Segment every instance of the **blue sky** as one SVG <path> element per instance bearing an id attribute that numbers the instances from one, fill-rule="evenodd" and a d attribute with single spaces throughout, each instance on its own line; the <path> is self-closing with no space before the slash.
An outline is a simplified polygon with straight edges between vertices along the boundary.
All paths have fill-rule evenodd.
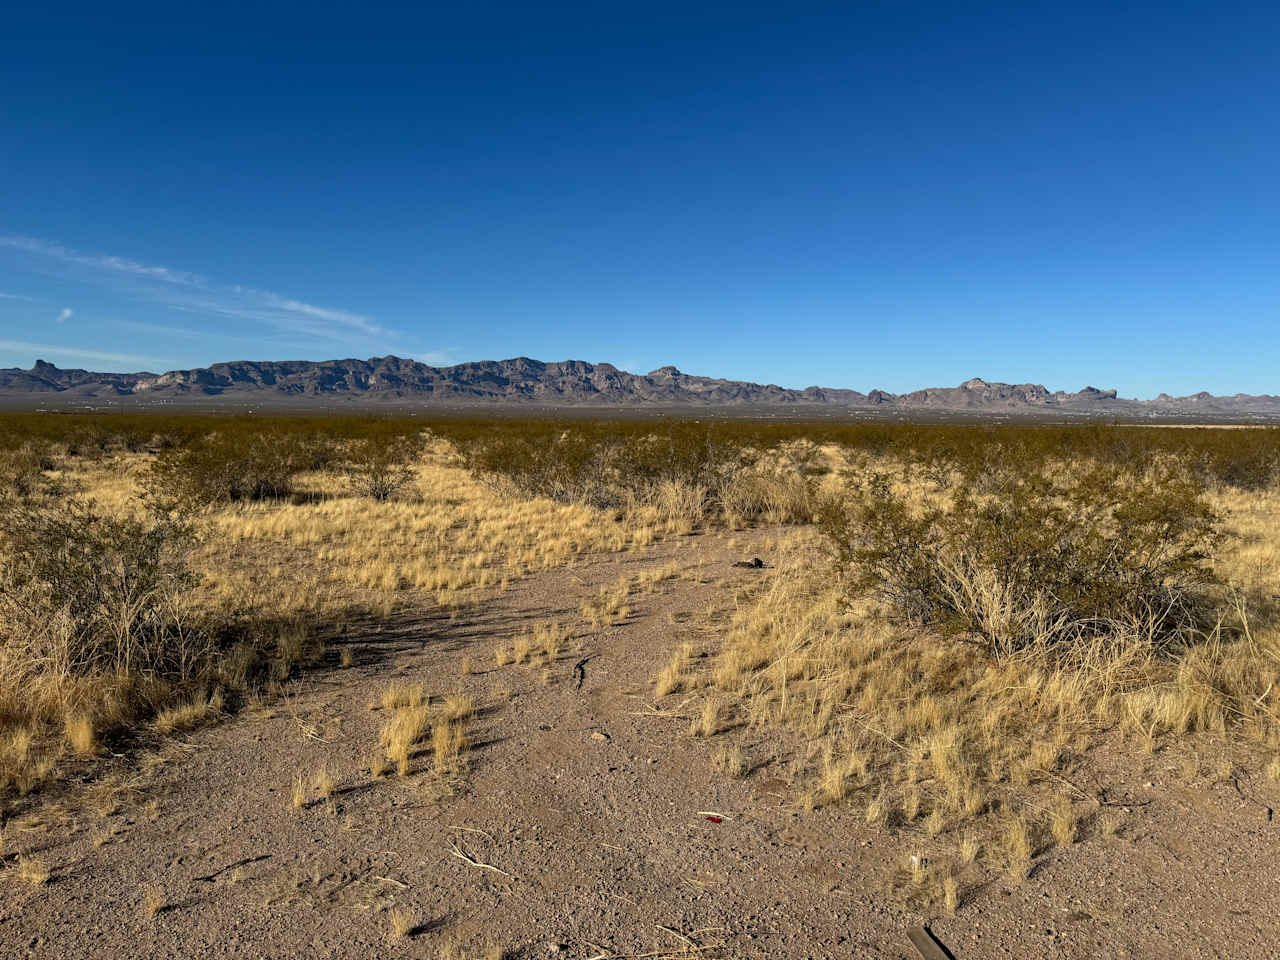
<path id="1" fill-rule="evenodd" d="M 1146 398 L 1160 391 L 1279 392 L 1280 118 L 1280 8 L 1258 3 L 990 3 L 419 5 L 20 5 L 7 9 L 0 61 L 0 366 L 30 366 L 36 355 L 62 366 L 154 371 L 233 359 L 318 359 L 396 354 L 441 363 L 519 356 L 607 361 L 642 372 L 671 362 L 689 372 L 778 383 L 904 390 L 980 377 L 1076 389 L 1087 383 Z"/>

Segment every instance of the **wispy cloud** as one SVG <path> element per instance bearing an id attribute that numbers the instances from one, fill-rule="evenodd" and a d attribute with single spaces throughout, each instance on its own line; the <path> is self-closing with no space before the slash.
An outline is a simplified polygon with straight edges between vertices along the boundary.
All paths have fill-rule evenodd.
<path id="1" fill-rule="evenodd" d="M 201 274 L 142 262 L 114 255 L 86 254 L 51 241 L 19 236 L 0 236 L 0 246 L 78 266 L 107 275 L 125 276 L 153 283 L 143 298 L 187 312 L 247 320 L 272 326 L 277 329 L 322 339 L 337 340 L 349 339 L 352 334 L 365 337 L 380 337 L 388 334 L 387 330 L 370 317 L 346 310 L 320 306 L 264 289 L 236 284 L 218 283 Z"/>
<path id="2" fill-rule="evenodd" d="M 58 315 L 56 322 L 60 324 L 71 318 L 73 315 L 73 310 L 70 308 L 63 308 Z"/>
<path id="3" fill-rule="evenodd" d="M 37 302 L 36 298 L 24 295 L 4 292 L 0 292 L 0 299 L 9 300 L 15 300 L 27 302 Z"/>
<path id="4" fill-rule="evenodd" d="M 35 357 L 53 356 L 70 358 L 76 360 L 98 361 L 110 363 L 141 365 L 160 363 L 157 358 L 130 354 L 100 351 L 71 347 L 11 340 L 0 340 L 0 350 Z"/>
<path id="5" fill-rule="evenodd" d="M 426 364 L 438 366 L 450 365 L 454 362 L 452 358 L 452 351 L 440 350 L 435 351 L 415 352 L 407 354 L 408 358 Z"/>
<path id="6" fill-rule="evenodd" d="M 206 278 L 196 274 L 160 266 L 148 265 L 117 256 L 83 254 L 59 244 L 35 238 L 15 236 L 0 236 L 0 245 L 30 253 L 51 257 L 67 262 L 114 271 L 177 284 L 201 286 L 208 282 Z"/>

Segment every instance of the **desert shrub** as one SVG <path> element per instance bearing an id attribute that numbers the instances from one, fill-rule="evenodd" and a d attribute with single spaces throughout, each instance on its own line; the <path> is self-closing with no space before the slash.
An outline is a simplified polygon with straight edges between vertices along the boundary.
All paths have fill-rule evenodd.
<path id="1" fill-rule="evenodd" d="M 778 524 L 804 524 L 812 521 L 817 503 L 813 486 L 801 474 L 788 472 L 744 470 L 732 477 L 723 487 L 720 498 L 725 516 L 731 521 L 761 521 Z"/>
<path id="2" fill-rule="evenodd" d="M 578 431 L 566 430 L 558 433 L 526 435 L 505 431 L 491 436 L 467 438 L 463 451 L 468 467 L 480 477 L 490 480 L 503 479 L 527 496 L 546 497 L 560 502 L 585 504 L 600 507 L 621 506 L 620 492 L 611 487 L 610 477 L 616 474 L 622 446 L 616 441 L 587 436 Z"/>
<path id="3" fill-rule="evenodd" d="M 414 477 L 413 462 L 421 453 L 422 445 L 420 438 L 404 437 L 368 439 L 355 441 L 348 455 L 351 463 L 350 482 L 356 494 L 380 501 L 390 500 L 412 482 Z"/>
<path id="4" fill-rule="evenodd" d="M 97 512 L 92 503 L 72 500 L 53 504 L 13 506 L 4 512 L 4 577 L 0 590 L 7 603 L 18 604 L 18 596 L 37 599 L 41 610 L 64 612 L 74 626 L 79 641 L 69 663 L 73 669 L 86 670 L 108 667 L 129 670 L 140 665 L 138 648 L 130 639 L 151 633 L 152 624 L 163 619 L 163 601 L 190 587 L 195 580 L 186 561 L 192 541 L 192 528 L 169 517 L 136 518 L 107 516 Z"/>
<path id="5" fill-rule="evenodd" d="M 99 423 L 82 423 L 66 432 L 64 443 L 68 456 L 89 459 L 100 459 L 110 447 L 110 432 Z"/>
<path id="6" fill-rule="evenodd" d="M 1141 642 L 1116 644 L 1115 638 L 1096 638 L 1085 652 L 1074 645 L 1037 645 L 1014 656 L 991 656 L 987 647 L 897 621 L 870 597 L 851 598 L 849 584 L 831 574 L 828 542 L 813 531 L 797 531 L 780 540 L 776 575 L 759 582 L 752 596 L 735 610 L 719 650 L 705 661 L 678 658 L 656 675 L 654 693 L 660 697 L 679 690 L 680 711 L 698 717 L 718 703 L 727 723 L 753 726 L 751 741 L 768 742 L 768 763 L 781 755 L 796 773 L 797 799 L 805 805 L 854 805 L 872 822 L 907 836 L 914 845 L 939 817 L 954 839 L 983 844 L 993 868 L 1006 861 L 1025 862 L 1027 850 L 1008 850 L 1000 837 L 1011 818 L 1035 809 L 1050 815 L 1063 792 L 1081 800 L 1079 784 L 1093 781 L 1078 774 L 1096 745 L 1114 746 L 1116 731 L 1149 749 L 1171 737 L 1188 746 L 1200 732 L 1208 738 L 1195 749 L 1267 762 L 1280 726 L 1280 710 L 1271 694 L 1280 687 L 1280 635 L 1274 620 L 1249 626 L 1248 612 L 1234 604 L 1205 632 L 1155 652 Z"/>
<path id="7" fill-rule="evenodd" d="M 270 430 L 260 432 L 228 431 L 215 433 L 186 447 L 166 452 L 153 465 L 148 490 L 161 502 L 206 506 L 232 502 L 286 497 L 291 493 L 293 478 L 300 472 L 324 465 L 329 460 L 323 444 L 308 437 Z"/>
<path id="8" fill-rule="evenodd" d="M 195 581 L 186 558 L 193 539 L 189 527 L 167 516 L 142 519 L 103 516 L 91 504 L 72 500 L 48 503 L 15 503 L 4 509 L 0 577 L 0 679 L 5 714 L 42 716 L 54 709 L 99 709 L 81 702 L 97 690 L 109 699 L 109 687 L 122 685 L 137 693 L 135 681 L 188 683 L 204 668 L 209 644 L 204 631 L 189 625 L 179 600 Z M 118 702 L 111 709 L 118 719 L 133 707 Z M 90 679 L 112 677 L 113 683 L 90 683 Z"/>
<path id="9" fill-rule="evenodd" d="M 8 497 L 29 498 L 44 488 L 50 487 L 44 476 L 45 471 L 53 470 L 56 465 L 48 449 L 33 443 L 26 443 L 19 447 L 0 451 L 0 498 Z"/>
<path id="10" fill-rule="evenodd" d="M 1201 456 L 1197 465 L 1199 476 L 1207 486 L 1221 486 L 1250 491 L 1262 490 L 1276 485 L 1280 478 L 1280 450 L 1261 445 L 1242 445 L 1235 448 L 1217 448 Z"/>
<path id="11" fill-rule="evenodd" d="M 998 657 L 1032 646 L 1050 646 L 1118 635 L 1143 637 L 1156 647 L 1170 644 L 1198 626 L 1214 576 L 1207 562 L 1219 532 L 1219 522 L 1193 483 L 1175 473 L 1130 474 L 1113 467 L 1094 465 L 1063 481 L 1007 471 L 987 474 L 986 488 L 998 487 L 998 493 L 979 494 L 965 481 L 935 503 L 914 499 L 883 473 L 853 485 L 848 497 L 825 506 L 819 526 L 836 549 L 838 568 L 850 594 L 874 591 L 907 618 L 977 640 Z"/>
<path id="12" fill-rule="evenodd" d="M 684 532 L 692 531 L 703 521 L 711 509 L 711 493 L 705 485 L 680 479 L 667 479 L 649 483 L 638 500 L 639 504 L 655 508 L 660 516 L 678 530 Z"/>
<path id="13" fill-rule="evenodd" d="M 710 452 L 730 450 L 778 451 L 790 456 L 803 476 L 822 469 L 817 446 L 830 443 L 852 451 L 916 463 L 916 475 L 946 485 L 958 474 L 975 476 L 1011 460 L 1030 465 L 1054 461 L 1092 461 L 1140 471 L 1155 460 L 1172 458 L 1189 466 L 1205 484 L 1256 489 L 1276 483 L 1280 452 L 1280 429 L 1165 429 L 1144 424 L 928 423 L 748 418 L 681 420 L 657 414 L 612 422 L 575 418 L 437 416 L 431 419 L 383 416 L 236 416 L 147 412 L 129 413 L 0 413 L 0 449 L 14 449 L 30 442 L 59 445 L 73 454 L 95 456 L 113 448 L 132 451 L 203 444 L 211 433 L 242 443 L 257 435 L 292 438 L 323 459 L 344 441 L 417 436 L 426 425 L 476 465 L 492 467 L 500 452 L 515 454 L 513 472 L 543 473 L 529 463 L 554 446 L 567 468 L 552 478 L 568 489 L 592 476 L 591 461 L 616 462 L 636 448 L 643 462 L 662 447 L 674 455 L 669 469 L 694 482 L 706 482 L 687 473 Z"/>
<path id="14" fill-rule="evenodd" d="M 480 477 L 510 483 L 523 494 L 603 508 L 620 508 L 638 504 L 653 506 L 677 520 L 696 522 L 719 509 L 722 490 L 752 460 L 740 440 L 691 424 L 673 424 L 658 430 L 653 424 L 560 424 L 549 422 L 528 430 L 499 429 L 452 438 L 462 451 L 468 467 Z"/>

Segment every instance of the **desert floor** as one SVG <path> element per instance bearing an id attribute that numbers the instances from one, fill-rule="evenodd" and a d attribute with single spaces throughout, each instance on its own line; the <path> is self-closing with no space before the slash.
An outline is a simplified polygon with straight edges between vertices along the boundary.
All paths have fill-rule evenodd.
<path id="1" fill-rule="evenodd" d="M 956 957 L 1272 957 L 1280 940 L 1280 876 L 1275 867 L 1279 790 L 1263 778 L 1187 783 L 1165 755 L 1139 756 L 1119 745 L 1094 751 L 1087 773 L 1120 821 L 1114 834 L 1086 828 L 1081 842 L 1043 854 L 1025 881 L 998 874 L 965 891 L 955 914 L 914 895 L 908 869 L 912 838 L 869 825 L 849 806 L 802 810 L 771 747 L 745 728 L 710 739 L 692 737 L 679 693 L 655 702 L 652 678 L 683 642 L 713 653 L 719 623 L 748 590 L 776 572 L 735 568 L 732 561 L 768 552 L 775 530 L 682 537 L 533 574 L 451 615 L 431 609 L 348 623 L 329 650 L 351 650 L 351 666 L 308 671 L 278 701 L 160 745 L 149 758 L 117 757 L 114 774 L 96 775 L 7 825 L 10 846 L 51 871 L 42 885 L 1 877 L 0 952 L 3 956 L 456 957 L 917 957 L 905 932 L 925 923 Z M 467 691 L 478 704 L 465 769 L 441 776 L 423 751 L 407 776 L 369 774 L 385 712 L 379 698 L 395 680 L 420 684 L 435 695 Z M 577 630 L 550 667 L 495 663 L 494 647 L 549 619 L 572 624 L 583 599 L 625 576 L 674 566 L 680 573 L 629 599 L 630 615 L 609 627 Z M 749 746 L 754 767 L 739 779 L 716 772 L 710 753 L 727 737 Z M 326 800 L 312 778 L 327 768 L 336 786 Z M 291 799 L 299 774 L 307 792 L 301 809 Z M 573 669 L 587 657 L 580 686 Z"/>

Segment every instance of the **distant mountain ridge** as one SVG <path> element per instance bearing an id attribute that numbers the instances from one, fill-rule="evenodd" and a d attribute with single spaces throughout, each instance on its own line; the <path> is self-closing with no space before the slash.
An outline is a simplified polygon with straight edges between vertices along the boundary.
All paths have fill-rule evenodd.
<path id="1" fill-rule="evenodd" d="M 339 400 L 376 401 L 401 405 L 533 404 L 554 406 L 805 407 L 890 412 L 894 410 L 948 413 L 981 413 L 1137 416 L 1280 417 L 1280 397 L 1269 395 L 1214 396 L 1203 392 L 1182 398 L 1162 394 L 1149 402 L 1118 397 L 1117 391 L 1086 387 L 1077 392 L 1051 391 L 1039 384 L 1007 384 L 974 378 L 954 387 L 927 388 L 897 395 L 876 388 L 865 394 L 851 389 L 809 387 L 801 390 L 685 374 L 672 365 L 638 375 L 607 364 L 572 360 L 550 364 L 526 358 L 463 363 L 443 368 L 389 355 L 367 360 L 232 362 L 163 373 L 104 373 L 62 368 L 38 359 L 30 370 L 0 368 L 0 399 L 47 399 L 54 402 L 133 399 L 138 401 L 213 402 L 238 398 L 267 402 L 308 401 L 318 404 Z"/>

